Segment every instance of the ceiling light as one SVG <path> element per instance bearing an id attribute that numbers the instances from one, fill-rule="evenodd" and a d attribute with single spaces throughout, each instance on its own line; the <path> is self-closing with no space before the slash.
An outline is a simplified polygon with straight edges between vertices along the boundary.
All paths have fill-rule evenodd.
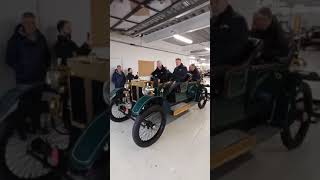
<path id="1" fill-rule="evenodd" d="M 208 47 L 206 47 L 205 50 L 210 51 L 210 48 Z"/>
<path id="2" fill-rule="evenodd" d="M 205 61 L 207 59 L 203 58 L 200 58 L 201 61 Z"/>
<path id="3" fill-rule="evenodd" d="M 191 59 L 196 59 L 196 57 L 192 56 L 188 57 Z"/>
<path id="4" fill-rule="evenodd" d="M 192 40 L 177 34 L 173 36 L 175 39 L 179 40 L 188 44 L 192 44 L 194 42 Z"/>

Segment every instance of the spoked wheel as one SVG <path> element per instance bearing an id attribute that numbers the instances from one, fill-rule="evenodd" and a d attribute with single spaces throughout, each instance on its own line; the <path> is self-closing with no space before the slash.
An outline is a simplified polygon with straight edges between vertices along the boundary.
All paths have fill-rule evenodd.
<path id="1" fill-rule="evenodd" d="M 281 136 L 283 144 L 290 150 L 296 148 L 300 145 L 301 145 L 308 131 L 311 120 L 312 110 L 312 94 L 309 85 L 303 82 L 296 90 L 296 95 L 291 104 L 289 104 L 288 108 L 287 121 L 287 125 L 283 130 L 281 133 Z"/>
<path id="2" fill-rule="evenodd" d="M 203 88 L 199 98 L 198 107 L 201 109 L 203 109 L 205 106 L 208 100 L 208 93 L 206 88 Z"/>
<path id="3" fill-rule="evenodd" d="M 22 179 L 35 180 L 45 180 L 52 176 L 53 172 L 51 168 L 45 165 L 41 161 L 30 154 L 28 150 L 30 150 L 31 144 L 35 139 L 41 139 L 49 143 L 51 147 L 55 147 L 62 150 L 66 150 L 69 146 L 69 136 L 60 134 L 54 129 L 48 129 L 49 131 L 44 134 L 36 133 L 38 134 L 27 134 L 27 140 L 22 140 L 15 129 L 10 125 L 7 129 L 4 137 L 1 142 L 0 152 L 1 154 L 1 165 L 4 169 L 6 175 L 5 179 L 9 179 L 18 180 Z"/>
<path id="4" fill-rule="evenodd" d="M 156 105 L 149 108 L 139 116 L 137 118 L 135 121 L 132 132 L 133 139 L 136 144 L 141 147 L 146 147 L 150 146 L 156 142 L 159 139 L 163 132 L 165 128 L 166 123 L 166 119 L 165 114 L 161 106 L 157 105 Z"/>
<path id="5" fill-rule="evenodd" d="M 115 122 L 122 122 L 128 120 L 130 116 L 130 110 L 128 110 L 126 104 L 119 101 L 120 100 L 114 100 L 116 101 L 112 101 L 111 106 L 111 120 Z"/>

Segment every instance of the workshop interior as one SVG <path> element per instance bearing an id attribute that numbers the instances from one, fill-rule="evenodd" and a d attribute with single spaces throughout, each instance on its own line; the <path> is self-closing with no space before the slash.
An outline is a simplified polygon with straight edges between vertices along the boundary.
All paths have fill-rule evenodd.
<path id="1" fill-rule="evenodd" d="M 87 179 L 96 180 L 109 179 L 109 100 L 109 30 L 108 26 L 109 0 L 86 0 L 82 1 L 72 0 L 65 1 L 61 0 L 54 1 L 48 0 L 29 0 L 25 1 L 12 0 L 1 2 L 1 12 L 0 22 L 2 29 L 0 35 L 0 132 L 0 180 L 16 180 L 20 179 L 29 180 L 61 180 L 82 180 Z"/>
<path id="2" fill-rule="evenodd" d="M 110 84 L 111 88 L 110 97 L 110 120 L 110 148 L 110 179 L 129 179 L 138 180 L 151 178 L 155 180 L 170 179 L 182 179 L 186 180 L 201 179 L 210 179 L 210 52 L 210 0 L 112 0 L 110 6 Z"/>
<path id="3" fill-rule="evenodd" d="M 212 54 L 211 68 L 213 73 L 212 81 L 216 87 L 212 90 L 211 153 L 211 178 L 219 180 L 226 180 L 289 179 L 293 180 L 308 179 L 318 179 L 320 175 L 317 166 L 319 145 L 318 141 L 319 131 L 319 64 L 319 22 L 317 18 L 320 12 L 320 5 L 318 1 L 312 0 L 250 0 L 246 1 L 226 0 L 212 0 L 211 31 L 213 35 L 211 39 L 213 49 Z"/>
<path id="4" fill-rule="evenodd" d="M 3 0 L 1 4 L 0 31 L 0 180 L 101 180 L 106 179 L 129 180 L 257 180 L 282 179 L 286 180 L 319 179 L 320 173 L 318 169 L 320 101 L 319 87 L 320 23 L 317 18 L 320 13 L 320 3 L 315 0 L 91 0 L 24 0 Z"/>

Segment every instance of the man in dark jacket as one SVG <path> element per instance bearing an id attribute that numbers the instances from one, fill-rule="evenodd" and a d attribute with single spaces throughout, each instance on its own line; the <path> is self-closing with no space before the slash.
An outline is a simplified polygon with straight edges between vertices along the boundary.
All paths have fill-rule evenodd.
<path id="1" fill-rule="evenodd" d="M 249 32 L 247 23 L 245 18 L 239 14 L 235 12 L 226 0 L 213 0 L 212 8 L 211 29 L 211 45 L 210 45 L 213 49 L 214 54 L 211 56 L 213 60 L 210 64 L 211 64 L 212 69 L 218 65 L 236 65 L 240 64 L 243 60 L 243 58 L 248 41 Z"/>
<path id="2" fill-rule="evenodd" d="M 46 73 L 48 68 L 50 64 L 50 56 L 49 51 L 46 40 L 42 33 L 36 28 L 35 21 L 35 16 L 31 13 L 24 13 L 22 20 L 22 24 L 18 25 L 15 32 L 8 42 L 7 48 L 6 61 L 9 66 L 12 67 L 15 72 L 16 76 L 16 84 L 30 84 L 42 82 L 45 80 Z"/>
<path id="3" fill-rule="evenodd" d="M 127 80 L 131 82 L 133 79 L 138 79 L 139 78 L 137 74 L 136 76 L 134 75 L 133 74 L 132 68 L 128 68 L 128 73 L 126 77 Z"/>
<path id="4" fill-rule="evenodd" d="M 123 88 L 125 83 L 126 83 L 126 77 L 122 70 L 122 68 L 119 64 L 117 67 L 117 68 L 113 74 L 112 78 L 112 82 L 115 84 L 115 88 Z"/>
<path id="5" fill-rule="evenodd" d="M 88 55 L 91 51 L 89 33 L 87 39 L 87 40 L 80 48 L 72 39 L 72 29 L 71 22 L 64 20 L 60 20 L 57 25 L 57 28 L 59 35 L 58 35 L 56 44 L 54 45 L 54 49 L 56 56 L 56 57 L 61 59 L 61 63 L 59 64 L 66 65 L 67 65 L 67 59 L 79 55 Z"/>
<path id="6" fill-rule="evenodd" d="M 288 55 L 289 51 L 289 42 L 284 31 L 283 30 L 280 24 L 275 16 L 273 16 L 272 11 L 268 8 L 264 7 L 260 9 L 259 9 L 257 13 L 255 13 L 253 21 L 252 30 L 252 36 L 256 38 L 262 39 L 264 43 L 264 47 L 262 55 L 262 58 L 266 61 L 271 61 L 275 59 L 273 58 L 280 57 L 284 57 Z"/>
<path id="7" fill-rule="evenodd" d="M 186 66 L 183 65 L 180 58 L 177 58 L 176 61 L 176 68 L 174 69 L 173 76 L 174 81 L 178 82 L 182 82 L 186 81 L 188 71 Z"/>
<path id="8" fill-rule="evenodd" d="M 191 64 L 189 68 L 189 72 L 192 76 L 192 81 L 197 81 L 201 79 L 200 72 L 199 71 L 195 65 L 196 64 Z"/>
<path id="9" fill-rule="evenodd" d="M 29 87 L 38 84 L 44 83 L 47 70 L 50 64 L 50 56 L 48 46 L 45 38 L 37 28 L 36 25 L 35 14 L 28 12 L 23 14 L 22 19 L 22 23 L 16 27 L 16 29 L 13 35 L 8 42 L 7 48 L 6 59 L 7 64 L 15 71 L 17 87 Z M 32 119 L 32 130 L 35 131 L 40 129 L 40 115 L 42 91 L 38 88 L 35 88 L 24 95 L 20 99 L 19 106 L 16 115 L 16 124 L 21 140 L 26 138 L 25 132 L 26 128 L 24 119 L 28 116 Z"/>
<path id="10" fill-rule="evenodd" d="M 157 79 L 161 82 L 159 83 L 164 83 L 164 82 L 168 81 L 168 76 L 167 69 L 162 65 L 161 61 L 157 61 L 157 67 L 155 71 L 153 71 L 151 75 L 154 76 L 151 78 L 156 79 Z"/>

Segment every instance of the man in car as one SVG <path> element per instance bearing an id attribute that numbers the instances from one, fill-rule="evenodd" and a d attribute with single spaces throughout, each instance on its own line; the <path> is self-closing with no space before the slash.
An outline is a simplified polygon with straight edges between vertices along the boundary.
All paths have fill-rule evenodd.
<path id="1" fill-rule="evenodd" d="M 152 78 L 154 79 L 152 80 L 157 79 L 159 79 L 157 80 L 161 83 L 165 83 L 164 82 L 168 81 L 168 74 L 167 70 L 163 65 L 161 61 L 157 61 L 157 68 L 153 71 L 151 75 L 153 76 Z"/>
<path id="2" fill-rule="evenodd" d="M 285 57 L 288 55 L 289 51 L 289 42 L 287 37 L 276 17 L 272 14 L 272 12 L 269 8 L 263 7 L 256 12 L 253 19 L 252 31 L 251 33 L 253 37 L 260 39 L 262 39 L 264 43 L 264 47 L 262 55 L 262 58 L 266 61 L 271 61 L 276 57 Z"/>
<path id="3" fill-rule="evenodd" d="M 173 76 L 174 81 L 178 82 L 182 82 L 186 81 L 188 71 L 186 66 L 183 65 L 180 58 L 177 58 L 176 61 L 176 68 L 174 69 Z"/>
<path id="4" fill-rule="evenodd" d="M 191 64 L 189 68 L 189 73 L 193 76 L 191 77 L 192 81 L 197 81 L 201 79 L 201 76 L 199 71 L 195 65 L 196 64 Z"/>

